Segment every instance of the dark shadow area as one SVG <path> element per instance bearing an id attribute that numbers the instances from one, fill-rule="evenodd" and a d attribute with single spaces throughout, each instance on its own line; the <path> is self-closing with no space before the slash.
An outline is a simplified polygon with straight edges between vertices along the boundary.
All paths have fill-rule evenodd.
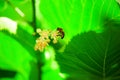
<path id="1" fill-rule="evenodd" d="M 70 80 L 94 80 L 92 79 L 97 80 L 120 80 L 120 75 L 119 77 L 120 71 L 120 21 L 118 20 L 112 20 L 108 19 L 108 23 L 107 21 L 104 25 L 104 31 L 100 33 L 97 33 L 93 31 L 86 32 L 79 35 L 74 36 L 66 47 L 64 52 L 62 53 L 60 53 L 56 51 L 56 61 L 57 59 L 59 66 L 60 64 L 61 72 L 66 73 L 67 73 L 71 76 L 67 79 Z"/>
<path id="2" fill-rule="evenodd" d="M 0 78 L 14 78 L 16 74 L 16 71 L 12 71 L 8 70 L 0 69 Z"/>

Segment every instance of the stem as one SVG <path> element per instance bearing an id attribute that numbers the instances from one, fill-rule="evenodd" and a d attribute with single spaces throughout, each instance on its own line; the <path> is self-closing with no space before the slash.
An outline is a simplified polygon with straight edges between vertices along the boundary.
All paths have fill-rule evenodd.
<path id="1" fill-rule="evenodd" d="M 42 62 L 37 62 L 38 72 L 38 80 L 41 80 L 41 76 L 42 72 L 41 67 L 44 65 L 40 63 Z"/>
<path id="2" fill-rule="evenodd" d="M 35 33 L 36 33 L 36 13 L 35 0 L 32 0 L 32 5 L 33 17 L 32 25 Z M 42 66 L 40 62 L 39 63 L 39 58 L 38 60 L 37 66 L 38 68 L 38 80 L 41 80 L 41 75 L 42 73 L 41 68 Z"/>
<path id="3" fill-rule="evenodd" d="M 32 0 L 32 4 L 33 14 L 33 19 L 32 23 L 34 31 L 35 33 L 36 31 L 36 11 L 35 4 L 35 0 Z"/>

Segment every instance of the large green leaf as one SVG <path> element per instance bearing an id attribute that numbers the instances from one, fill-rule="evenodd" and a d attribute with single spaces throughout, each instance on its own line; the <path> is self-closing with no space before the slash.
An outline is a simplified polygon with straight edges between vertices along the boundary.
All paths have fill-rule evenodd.
<path id="1" fill-rule="evenodd" d="M 41 0 L 40 5 L 40 11 L 41 11 L 44 24 L 43 26 L 46 28 L 45 24 L 49 25 L 46 27 L 55 29 L 57 27 L 62 27 L 64 29 L 65 33 L 65 40 L 68 40 L 73 36 L 79 33 L 84 32 L 91 30 L 94 30 L 99 31 L 99 27 L 100 29 L 106 21 L 107 22 L 106 18 L 111 18 L 111 19 L 115 18 L 120 15 L 120 10 L 118 5 L 116 1 L 117 0 Z"/>
<path id="2" fill-rule="evenodd" d="M 70 80 L 97 80 L 118 80 L 120 79 L 119 72 L 119 57 L 120 47 L 119 49 L 120 43 L 120 39 L 119 38 L 120 32 L 113 29 L 109 30 L 106 31 L 102 33 L 98 33 L 98 32 L 102 32 L 103 29 L 104 31 L 104 27 L 111 27 L 115 26 L 119 27 L 120 25 L 118 20 L 119 18 L 120 10 L 118 4 L 115 0 L 55 0 L 41 0 L 40 5 L 40 11 L 42 14 L 42 20 L 44 24 L 43 26 L 45 29 L 47 24 L 47 28 L 51 28 L 53 29 L 57 27 L 62 27 L 65 32 L 65 36 L 64 40 L 65 40 L 69 41 L 72 37 L 72 39 L 65 49 L 66 50 L 62 53 L 56 53 L 57 59 L 61 67 L 61 71 L 70 74 Z M 76 34 L 81 33 L 83 32 L 83 34 L 79 35 Z M 88 32 L 90 31 L 96 31 L 94 32 Z"/>
<path id="3" fill-rule="evenodd" d="M 92 31 L 84 33 L 81 34 L 74 37 L 73 38 L 67 46 L 64 52 L 62 53 L 58 53 L 56 54 L 58 63 L 60 64 L 61 70 L 61 71 L 69 74 L 70 76 L 70 80 L 120 80 L 120 28 L 118 27 L 110 28 L 109 26 L 110 29 L 105 30 L 103 33 L 97 33 Z"/>
<path id="4" fill-rule="evenodd" d="M 18 72 L 17 77 L 22 78 L 18 80 L 22 80 L 21 79 L 27 80 L 29 79 L 30 65 L 30 61 L 32 60 L 32 56 L 26 51 L 28 50 L 26 50 L 15 40 L 8 36 L 0 32 L 0 68 L 7 70 L 12 70 L 17 72 L 17 74 Z"/>
<path id="5" fill-rule="evenodd" d="M 1 68 L 3 69 L 2 74 L 4 71 L 4 74 L 6 69 L 10 74 L 13 74 L 11 73 L 15 72 L 17 73 L 15 77 L 15 80 L 22 80 L 37 79 L 38 77 L 38 75 L 32 75 L 34 73 L 30 73 L 34 70 L 38 69 L 39 68 L 35 67 L 37 65 L 35 61 L 35 58 L 40 54 L 36 54 L 35 50 L 34 49 L 35 39 L 33 35 L 32 34 L 33 31 L 31 26 L 27 25 L 24 23 L 19 23 L 22 24 L 17 26 L 17 23 L 14 21 L 8 18 L 3 17 L 3 19 L 1 16 L 0 21 L 0 31 L 1 29 L 0 36 L 0 70 Z M 5 75 L 1 75 L 1 77 L 5 77 Z M 6 77 L 11 76 L 6 74 Z M 34 67 L 33 69 L 31 68 Z M 37 74 L 37 72 L 35 73 Z M 6 80 L 5 78 L 4 80 Z M 6 30 L 8 31 L 5 31 Z"/>

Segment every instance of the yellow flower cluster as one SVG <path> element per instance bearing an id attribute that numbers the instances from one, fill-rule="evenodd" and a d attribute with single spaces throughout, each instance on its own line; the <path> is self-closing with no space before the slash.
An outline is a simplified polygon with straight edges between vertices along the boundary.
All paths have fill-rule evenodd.
<path id="1" fill-rule="evenodd" d="M 48 30 L 45 30 L 37 29 L 37 33 L 41 36 L 38 38 L 37 38 L 35 46 L 35 50 L 38 50 L 42 52 L 47 45 L 48 45 L 51 40 L 53 40 L 53 43 L 57 43 L 60 36 L 59 37 L 60 32 L 57 30 L 52 31 Z"/>

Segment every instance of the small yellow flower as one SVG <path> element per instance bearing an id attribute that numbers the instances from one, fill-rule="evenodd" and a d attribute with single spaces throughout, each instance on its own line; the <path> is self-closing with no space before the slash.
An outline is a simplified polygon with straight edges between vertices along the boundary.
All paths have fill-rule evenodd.
<path id="1" fill-rule="evenodd" d="M 49 30 L 45 30 L 37 29 L 37 33 L 41 36 L 36 40 L 35 50 L 40 50 L 42 52 L 46 46 L 47 46 L 50 41 L 49 37 L 50 31 Z"/>
<path id="2" fill-rule="evenodd" d="M 49 30 L 45 30 L 37 29 L 37 33 L 41 36 L 39 37 L 42 37 L 46 39 L 50 38 L 49 37 L 50 31 Z"/>
<path id="3" fill-rule="evenodd" d="M 53 43 L 57 43 L 59 37 L 58 34 L 59 36 L 59 31 L 55 30 L 56 31 L 52 31 L 51 34 L 51 39 L 53 39 Z"/>
<path id="4" fill-rule="evenodd" d="M 49 41 L 44 39 L 44 38 L 39 37 L 36 41 L 35 50 L 38 50 L 43 51 L 46 46 L 47 46 Z"/>
<path id="5" fill-rule="evenodd" d="M 42 52 L 46 46 L 48 46 L 49 43 L 52 38 L 53 42 L 53 43 L 57 43 L 59 38 L 61 37 L 62 39 L 64 37 L 64 33 L 62 29 L 61 28 L 57 28 L 59 29 L 53 31 L 47 30 L 45 30 L 37 29 L 37 33 L 41 36 L 38 38 L 37 38 L 35 46 L 35 50 L 38 50 Z"/>

